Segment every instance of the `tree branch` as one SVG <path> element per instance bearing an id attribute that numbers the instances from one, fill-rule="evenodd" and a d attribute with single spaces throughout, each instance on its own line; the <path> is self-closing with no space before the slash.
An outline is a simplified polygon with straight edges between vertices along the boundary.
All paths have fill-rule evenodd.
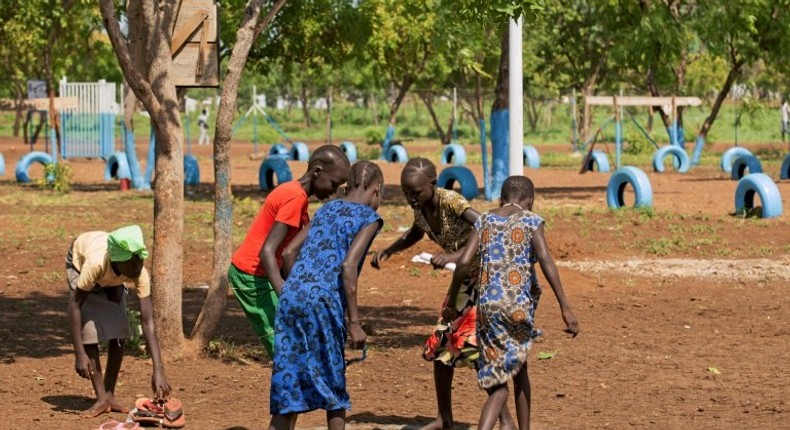
<path id="1" fill-rule="evenodd" d="M 273 20 L 275 15 L 279 12 L 286 2 L 286 0 L 278 0 L 272 8 L 264 17 L 255 27 L 253 32 L 252 41 L 257 40 L 261 32 L 268 27 Z M 257 1 L 257 3 L 262 3 L 261 1 Z M 262 7 L 259 4 L 258 8 Z"/>
<path id="2" fill-rule="evenodd" d="M 150 84 L 134 66 L 130 57 L 126 42 L 121 35 L 119 24 L 115 14 L 113 0 L 100 0 L 100 8 L 104 24 L 120 66 L 123 73 L 127 80 L 127 82 L 137 98 L 145 105 L 146 109 L 153 118 L 162 115 L 162 108 L 159 102 L 154 95 Z"/>

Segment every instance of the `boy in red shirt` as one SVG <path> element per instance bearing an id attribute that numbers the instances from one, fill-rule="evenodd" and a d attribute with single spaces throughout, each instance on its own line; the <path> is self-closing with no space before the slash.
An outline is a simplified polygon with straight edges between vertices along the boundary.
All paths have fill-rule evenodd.
<path id="1" fill-rule="evenodd" d="M 253 222 L 243 242 L 233 255 L 228 274 L 231 287 L 253 328 L 269 353 L 273 357 L 274 337 L 274 322 L 278 299 L 284 282 L 281 272 L 283 250 L 293 238 L 309 221 L 307 210 L 309 197 L 313 195 L 322 200 L 336 192 L 337 188 L 348 181 L 350 163 L 338 147 L 326 145 L 318 148 L 310 158 L 307 171 L 300 179 L 281 184 L 274 189 L 266 198 L 263 206 Z"/>

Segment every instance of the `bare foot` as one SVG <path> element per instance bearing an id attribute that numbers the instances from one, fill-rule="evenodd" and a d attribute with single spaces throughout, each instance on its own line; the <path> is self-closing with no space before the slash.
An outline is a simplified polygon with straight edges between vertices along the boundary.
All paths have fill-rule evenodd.
<path id="1" fill-rule="evenodd" d="M 437 418 L 419 429 L 422 430 L 440 430 L 453 429 L 454 427 L 452 422 L 445 424 L 441 418 L 437 416 Z"/>
<path id="2" fill-rule="evenodd" d="M 103 414 L 110 413 L 112 410 L 110 405 L 107 400 L 98 400 L 95 404 L 88 409 L 80 413 L 80 416 L 84 418 L 93 418 Z"/>
<path id="3" fill-rule="evenodd" d="M 109 399 L 108 401 L 110 408 L 111 412 L 129 413 L 129 409 L 128 408 L 124 406 L 113 397 L 113 398 Z"/>

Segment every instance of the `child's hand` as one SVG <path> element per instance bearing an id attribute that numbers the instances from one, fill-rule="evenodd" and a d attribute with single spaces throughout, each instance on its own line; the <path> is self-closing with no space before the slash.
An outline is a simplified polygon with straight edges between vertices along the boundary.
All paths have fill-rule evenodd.
<path id="1" fill-rule="evenodd" d="M 381 264 L 388 259 L 390 255 L 386 251 L 382 250 L 383 251 L 377 251 L 374 255 L 371 261 L 371 266 L 376 269 L 380 269 Z"/>
<path id="2" fill-rule="evenodd" d="M 160 370 L 155 370 L 152 375 L 151 384 L 152 390 L 155 395 L 156 399 L 165 399 L 169 397 L 171 390 L 171 388 L 164 373 Z"/>
<path id="3" fill-rule="evenodd" d="M 78 353 L 76 356 L 75 365 L 75 369 L 78 375 L 86 379 L 90 379 L 93 373 L 93 368 L 87 355 Z"/>
<path id="4" fill-rule="evenodd" d="M 458 312 L 455 308 L 455 307 L 448 304 L 442 309 L 442 318 L 446 323 L 450 323 L 455 320 L 458 316 Z"/>
<path id="5" fill-rule="evenodd" d="M 365 345 L 367 336 L 366 334 L 358 322 L 350 323 L 349 329 L 349 333 L 351 338 L 351 349 L 363 349 Z"/>
<path id="6" fill-rule="evenodd" d="M 435 269 L 441 269 L 445 267 L 449 263 L 455 262 L 455 260 L 447 254 L 439 254 L 432 257 L 431 262 Z"/>
<path id="7" fill-rule="evenodd" d="M 562 317 L 566 325 L 566 329 L 564 331 L 572 335 L 572 337 L 576 337 L 580 331 L 577 320 L 573 313 L 570 309 L 562 309 Z"/>

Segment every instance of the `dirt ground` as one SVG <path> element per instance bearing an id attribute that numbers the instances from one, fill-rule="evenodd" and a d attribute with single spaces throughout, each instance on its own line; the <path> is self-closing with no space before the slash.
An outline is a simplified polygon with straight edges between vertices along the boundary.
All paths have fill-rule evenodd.
<path id="1" fill-rule="evenodd" d="M 775 220 L 747 219 L 733 216 L 735 182 L 713 166 L 697 167 L 687 174 L 654 174 L 645 167 L 654 190 L 654 211 L 607 211 L 604 196 L 609 175 L 561 169 L 526 170 L 538 186 L 535 210 L 546 218 L 549 243 L 583 332 L 575 340 L 565 336 L 557 305 L 547 283 L 536 321 L 546 334 L 534 346 L 529 361 L 532 386 L 533 429 L 661 429 L 788 428 L 790 413 L 787 366 L 790 356 L 790 182 L 778 182 L 786 214 Z M 0 427 L 12 429 L 53 428 L 94 429 L 106 418 L 82 419 L 76 413 L 90 406 L 91 386 L 75 374 L 65 314 L 67 296 L 62 261 L 69 243 L 79 232 L 139 222 L 150 239 L 152 216 L 151 193 L 119 192 L 117 182 L 103 183 L 103 163 L 98 160 L 72 160 L 74 191 L 66 197 L 14 183 L 14 164 L 28 149 L 17 140 L 0 139 L 7 170 L 0 183 L 0 330 Z M 420 349 L 436 318 L 451 275 L 409 262 L 420 251 L 437 252 L 437 247 L 425 240 L 411 250 L 392 258 L 380 272 L 366 266 L 361 277 L 362 320 L 372 345 L 368 360 L 347 368 L 348 386 L 354 406 L 348 417 L 354 428 L 412 428 L 429 421 L 435 413 L 431 364 L 420 359 Z M 189 429 L 262 429 L 268 424 L 269 361 L 253 353 L 260 349 L 238 304 L 231 298 L 216 335 L 218 351 L 206 357 L 168 361 L 166 370 L 176 395 L 183 400 Z M 184 244 L 184 324 L 188 332 L 198 314 L 210 275 L 211 247 L 211 160 L 209 147 L 192 148 L 201 163 L 201 185 L 187 190 Z M 234 237 L 242 238 L 264 196 L 257 188 L 258 161 L 249 159 L 249 145 L 237 144 L 233 156 L 234 195 L 251 200 L 236 205 Z M 388 185 L 381 213 L 387 225 L 372 247 L 377 250 L 391 243 L 412 220 L 398 187 L 400 166 L 381 163 Z M 485 398 L 470 369 L 458 369 L 454 384 L 455 417 L 461 426 L 474 426 Z M 149 392 L 151 361 L 129 354 L 123 364 L 116 396 L 128 404 Z M 323 427 L 325 415 L 315 411 L 299 418 L 298 428 Z M 436 147 L 409 146 L 410 152 L 439 158 Z M 567 146 L 540 146 L 541 152 L 567 152 Z M 493 206 L 478 198 L 472 204 L 482 211 Z M 291 163 L 295 176 L 304 171 L 305 163 Z M 538 360 L 539 353 L 553 353 L 553 358 Z M 41 177 L 41 171 L 33 167 L 30 176 Z M 482 170 L 473 166 L 479 182 Z"/>

